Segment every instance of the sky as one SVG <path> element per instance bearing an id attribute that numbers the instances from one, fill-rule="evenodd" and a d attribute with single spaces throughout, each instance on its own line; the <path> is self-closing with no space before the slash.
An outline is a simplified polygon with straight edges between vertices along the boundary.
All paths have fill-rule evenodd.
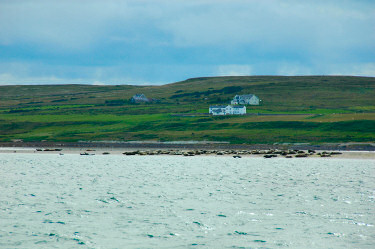
<path id="1" fill-rule="evenodd" d="M 194 77 L 260 75 L 340 75 L 375 76 L 375 0 L 169 0 L 31 0 L 0 0 L 0 85 L 39 84 L 122 84 L 143 85 L 172 83 Z"/>

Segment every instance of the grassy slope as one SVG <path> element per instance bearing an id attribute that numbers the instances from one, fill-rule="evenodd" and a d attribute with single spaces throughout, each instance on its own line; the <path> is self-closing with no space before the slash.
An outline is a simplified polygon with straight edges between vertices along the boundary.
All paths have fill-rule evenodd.
<path id="1" fill-rule="evenodd" d="M 234 143 L 312 142 L 317 143 L 326 142 L 375 141 L 375 78 L 355 77 L 335 77 L 311 76 L 299 77 L 256 76 L 252 77 L 228 77 L 198 78 L 161 86 L 101 86 L 79 85 L 37 86 L 0 86 L 0 141 L 8 141 L 12 139 L 69 141 L 86 140 L 208 140 L 230 141 Z M 205 116 L 187 117 L 172 116 L 171 114 L 207 112 L 210 104 L 227 103 L 236 94 L 245 94 L 254 93 L 263 100 L 261 106 L 248 106 L 248 113 L 262 113 L 307 114 L 305 115 L 294 115 L 266 116 L 260 115 L 221 117 L 209 117 Z M 144 93 L 146 96 L 162 100 L 157 104 L 130 104 L 125 101 L 136 93 Z"/>

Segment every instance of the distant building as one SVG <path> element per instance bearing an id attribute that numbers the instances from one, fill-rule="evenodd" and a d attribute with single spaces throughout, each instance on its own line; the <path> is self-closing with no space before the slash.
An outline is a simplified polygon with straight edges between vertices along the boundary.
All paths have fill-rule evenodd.
<path id="1" fill-rule="evenodd" d="M 209 109 L 209 113 L 213 115 L 242 115 L 246 114 L 246 106 L 240 106 L 222 105 L 217 105 L 213 106 L 210 106 Z"/>
<path id="2" fill-rule="evenodd" d="M 231 106 L 231 114 L 236 115 L 242 115 L 246 114 L 246 106 Z"/>
<path id="3" fill-rule="evenodd" d="M 209 106 L 209 114 L 216 115 L 226 115 L 227 113 L 227 106 L 223 105 L 217 105 L 213 106 Z"/>
<path id="4" fill-rule="evenodd" d="M 150 102 L 150 98 L 149 100 L 144 94 L 136 94 L 131 98 L 131 102 L 134 103 L 146 102 Z"/>
<path id="5" fill-rule="evenodd" d="M 259 99 L 256 95 L 250 94 L 246 94 L 248 95 L 236 95 L 231 102 L 232 105 L 239 105 L 237 104 L 246 105 L 259 105 Z"/>

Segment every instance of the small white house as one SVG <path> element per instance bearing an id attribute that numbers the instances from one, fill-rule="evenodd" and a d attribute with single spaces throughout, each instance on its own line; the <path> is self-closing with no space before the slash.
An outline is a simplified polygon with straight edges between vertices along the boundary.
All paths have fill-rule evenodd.
<path id="1" fill-rule="evenodd" d="M 209 109 L 209 113 L 213 115 L 242 115 L 246 114 L 246 106 L 242 106 L 220 105 L 216 105 L 214 106 L 210 106 Z"/>
<path id="2" fill-rule="evenodd" d="M 146 102 L 150 102 L 150 100 L 143 94 L 136 94 L 131 98 L 131 102 L 134 103 Z"/>
<path id="3" fill-rule="evenodd" d="M 259 99 L 256 95 L 252 94 L 248 94 L 246 95 L 236 95 L 231 102 L 232 105 L 236 105 L 240 104 L 245 105 L 259 105 Z"/>

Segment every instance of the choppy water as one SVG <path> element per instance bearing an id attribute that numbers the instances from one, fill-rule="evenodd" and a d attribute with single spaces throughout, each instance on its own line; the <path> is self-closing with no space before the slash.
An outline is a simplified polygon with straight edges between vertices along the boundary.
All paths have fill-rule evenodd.
<path id="1" fill-rule="evenodd" d="M 374 248 L 375 242 L 375 164 L 374 160 L 325 159 L 278 159 L 217 157 L 137 156 L 88 156 L 68 155 L 0 154 L 0 248 L 204 248 Z"/>

